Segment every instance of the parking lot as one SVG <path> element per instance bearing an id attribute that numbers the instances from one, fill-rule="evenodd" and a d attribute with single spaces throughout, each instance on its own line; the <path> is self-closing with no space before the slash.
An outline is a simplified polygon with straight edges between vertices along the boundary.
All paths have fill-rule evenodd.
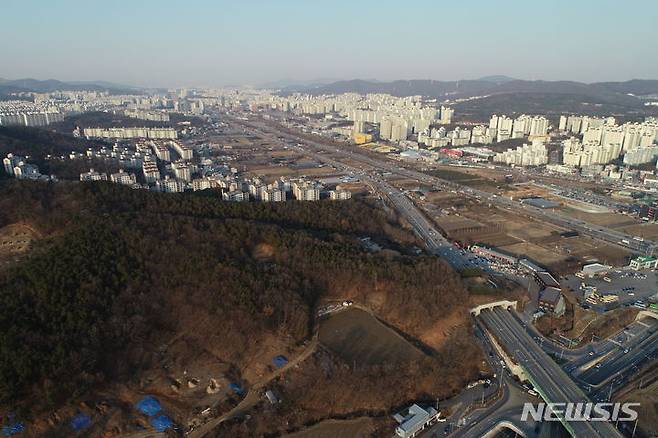
<path id="1" fill-rule="evenodd" d="M 599 296 L 615 296 L 619 299 L 614 302 L 623 305 L 631 305 L 638 301 L 648 303 L 652 297 L 655 300 L 658 288 L 658 273 L 651 270 L 639 271 L 635 271 L 628 268 L 618 268 L 609 271 L 607 274 L 601 276 L 588 278 L 589 277 L 581 278 L 574 275 L 569 275 L 562 280 L 562 285 L 575 292 L 578 297 L 583 297 L 583 290 L 588 289 Z"/>

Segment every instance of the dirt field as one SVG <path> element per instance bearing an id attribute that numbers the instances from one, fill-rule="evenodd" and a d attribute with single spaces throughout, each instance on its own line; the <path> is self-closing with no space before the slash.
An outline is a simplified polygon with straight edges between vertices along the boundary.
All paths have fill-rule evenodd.
<path id="1" fill-rule="evenodd" d="M 571 217 L 589 222 L 596 225 L 599 225 L 611 228 L 616 228 L 638 224 L 640 221 L 634 218 L 618 213 L 611 212 L 601 213 L 591 213 L 566 206 L 557 210 Z"/>
<path id="2" fill-rule="evenodd" d="M 635 225 L 627 226 L 619 229 L 619 230 L 634 236 L 639 236 L 646 239 L 658 239 L 658 223 L 641 223 Z"/>
<path id="3" fill-rule="evenodd" d="M 548 266 L 559 262 L 563 260 L 564 256 L 554 251 L 552 251 L 535 244 L 527 242 L 524 242 L 501 247 L 506 251 L 520 257 L 527 257 L 538 262 L 543 265 Z"/>
<path id="4" fill-rule="evenodd" d="M 467 244 L 474 243 L 482 243 L 522 257 L 527 257 L 557 272 L 570 272 L 579 267 L 578 265 L 589 261 L 596 260 L 609 264 L 618 265 L 626 264 L 629 256 L 628 252 L 618 247 L 602 243 L 585 236 L 564 237 L 560 234 L 568 230 L 523 216 L 514 211 L 498 208 L 473 200 L 456 200 L 450 196 L 440 196 L 436 195 L 426 201 L 430 211 L 435 212 L 432 216 L 436 223 L 449 237 Z M 594 216 L 599 224 L 620 226 L 637 223 L 633 219 L 614 213 L 592 214 L 574 210 L 576 215 L 588 221 Z M 658 233 L 658 224 L 641 224 L 648 233 Z"/>
<path id="5" fill-rule="evenodd" d="M 373 365 L 385 363 L 402 363 L 422 357 L 423 353 L 391 329 L 387 327 L 370 314 L 360 309 L 350 309 L 332 315 L 321 322 L 319 333 L 319 341 L 349 363 Z"/>
<path id="6" fill-rule="evenodd" d="M 327 420 L 322 422 L 303 431 L 284 436 L 288 438 L 358 438 L 370 436 L 370 432 L 372 427 L 372 421 L 368 418 L 359 418 L 351 420 Z"/>
<path id="7" fill-rule="evenodd" d="M 21 224 L 11 224 L 0 229 L 0 269 L 12 263 L 28 250 L 32 241 L 40 237 L 38 233 L 27 225 Z"/>

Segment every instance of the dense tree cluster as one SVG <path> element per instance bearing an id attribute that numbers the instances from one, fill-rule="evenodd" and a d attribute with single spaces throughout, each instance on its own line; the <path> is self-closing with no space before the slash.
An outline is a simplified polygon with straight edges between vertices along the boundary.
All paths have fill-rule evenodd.
<path id="1" fill-rule="evenodd" d="M 270 204 L 260 203 L 224 203 L 212 194 L 160 194 L 103 183 L 66 183 L 50 184 L 8 180 L 0 181 L 0 226 L 18 222 L 28 223 L 49 236 L 36 244 L 27 260 L 0 274 L 0 387 L 4 403 L 39 394 L 59 402 L 102 381 L 128 379 L 157 362 L 157 347 L 182 331 L 199 331 L 196 321 L 209 320 L 204 337 L 221 336 L 222 346 L 211 346 L 226 363 L 240 363 L 245 345 L 256 342 L 267 334 L 284 335 L 299 343 L 309 337 L 318 300 L 328 297 L 354 296 L 367 302 L 370 294 L 384 294 L 377 302 L 379 313 L 419 331 L 464 302 L 466 293 L 458 278 L 442 261 L 431 257 L 385 256 L 364 252 L 357 238 L 364 235 L 393 240 L 395 227 L 383 213 L 362 201 Z"/>
<path id="2" fill-rule="evenodd" d="M 50 161 L 45 159 L 46 155 L 58 156 L 67 155 L 71 152 L 84 152 L 91 147 L 99 147 L 107 144 L 97 140 L 88 140 L 61 133 L 55 132 L 49 127 L 39 128 L 16 126 L 2 126 L 0 130 L 0 159 L 11 153 L 21 156 L 29 156 L 29 162 L 38 165 L 43 174 L 53 174 L 58 169 L 50 169 Z M 4 174 L 4 169 L 0 168 L 0 174 Z"/>

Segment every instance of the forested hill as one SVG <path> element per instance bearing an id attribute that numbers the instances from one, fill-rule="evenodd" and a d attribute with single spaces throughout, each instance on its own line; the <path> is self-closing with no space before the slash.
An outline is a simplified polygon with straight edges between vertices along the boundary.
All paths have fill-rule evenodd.
<path id="1" fill-rule="evenodd" d="M 126 382 L 159 365 L 158 348 L 183 332 L 193 339 L 186 355 L 211 349 L 217 359 L 240 368 L 249 349 L 257 347 L 264 336 L 278 336 L 299 343 L 310 337 L 317 301 L 327 297 L 349 297 L 362 301 L 377 289 L 378 313 L 402 329 L 417 333 L 465 302 L 467 295 L 457 275 L 437 258 L 366 253 L 356 237 L 369 236 L 400 249 L 412 241 L 408 233 L 400 230 L 393 219 L 364 201 L 300 203 L 223 203 L 213 194 L 162 194 L 134 190 L 106 183 L 67 183 L 47 184 L 3 179 L 0 183 L 0 226 L 16 223 L 28 224 L 43 235 L 22 261 L 0 273 L 0 406 L 15 408 L 23 403 L 59 405 L 72 397 L 103 387 L 111 382 Z M 221 345 L 209 345 L 209 339 L 221 337 Z"/>

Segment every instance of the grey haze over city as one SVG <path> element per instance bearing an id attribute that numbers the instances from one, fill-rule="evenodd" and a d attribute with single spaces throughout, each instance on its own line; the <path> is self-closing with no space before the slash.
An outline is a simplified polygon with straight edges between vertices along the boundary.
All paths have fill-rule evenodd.
<path id="1" fill-rule="evenodd" d="M 4 0 L 0 9 L 0 277 L 0 437 L 185 438 L 507 438 L 654 438 L 658 431 L 658 2 L 477 0 L 457 2 L 415 1 L 190 0 L 88 1 Z"/>

